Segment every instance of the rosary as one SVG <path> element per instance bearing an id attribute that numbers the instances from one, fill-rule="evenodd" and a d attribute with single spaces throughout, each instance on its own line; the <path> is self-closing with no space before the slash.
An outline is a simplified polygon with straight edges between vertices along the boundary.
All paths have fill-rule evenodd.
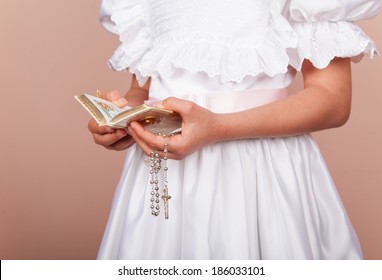
<path id="1" fill-rule="evenodd" d="M 160 189 L 158 183 L 158 174 L 161 168 L 161 160 L 157 149 L 153 148 L 150 154 L 149 162 L 150 170 L 150 175 L 151 193 L 150 202 L 151 214 L 154 216 L 158 216 L 160 212 Z M 163 133 L 159 132 L 155 134 L 163 137 L 164 141 L 163 154 L 164 154 L 163 159 L 164 162 L 163 167 L 164 182 L 163 189 L 163 193 L 161 197 L 163 199 L 164 205 L 165 219 L 169 219 L 169 200 L 171 197 L 168 192 L 168 168 L 167 164 L 168 154 L 168 150 L 167 135 Z M 147 124 L 151 124 L 153 120 L 156 121 L 156 117 L 150 117 L 142 120 Z M 99 98 L 102 98 L 102 94 L 98 89 L 95 95 Z M 180 133 L 180 131 L 176 132 L 172 132 L 169 136 L 175 135 Z"/>
<path id="2" fill-rule="evenodd" d="M 154 216 L 158 216 L 160 212 L 159 197 L 160 197 L 158 181 L 158 174 L 161 168 L 161 160 L 159 156 L 158 150 L 154 148 L 151 152 L 150 157 L 150 173 L 151 177 L 150 182 L 152 188 L 151 191 L 151 196 L 150 200 L 151 204 L 150 206 L 151 210 L 151 214 Z M 163 151 L 164 155 L 163 160 L 163 173 L 164 177 L 163 194 L 161 197 L 163 199 L 164 205 L 165 219 L 169 219 L 169 200 L 171 197 L 168 192 L 168 175 L 167 177 L 168 170 L 167 161 L 168 149 L 168 145 L 165 140 Z M 163 136 L 166 141 L 166 135 L 158 134 Z"/>

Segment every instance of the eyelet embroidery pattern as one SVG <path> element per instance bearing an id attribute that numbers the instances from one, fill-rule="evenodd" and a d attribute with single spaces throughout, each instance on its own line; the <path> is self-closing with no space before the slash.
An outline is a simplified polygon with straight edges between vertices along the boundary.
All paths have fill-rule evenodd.
<path id="1" fill-rule="evenodd" d="M 309 59 L 313 64 L 316 67 L 321 69 L 326 67 L 334 57 L 351 57 L 353 62 L 358 62 L 364 55 L 368 55 L 371 59 L 376 54 L 378 54 L 375 44 L 358 26 L 346 21 L 333 22 L 323 21 L 319 21 L 314 23 L 297 23 L 293 26 L 298 38 L 298 48 L 294 50 L 288 50 L 291 58 L 291 65 L 298 70 L 301 70 L 302 63 L 305 58 Z"/>
<path id="2" fill-rule="evenodd" d="M 179 1 L 175 0 L 121 0 L 122 9 L 116 10 L 111 19 L 116 25 L 116 30 L 120 37 L 121 44 L 109 61 L 110 66 L 117 71 L 126 70 L 135 73 L 140 84 L 143 85 L 149 77 L 170 77 L 179 67 L 192 73 L 205 72 L 209 77 L 219 76 L 222 82 L 241 82 L 246 76 L 255 76 L 262 73 L 272 76 L 287 72 L 289 65 L 300 71 L 304 58 L 310 59 L 317 68 L 325 68 L 334 57 L 353 57 L 353 61 L 359 61 L 365 53 L 371 57 L 377 52 L 373 41 L 365 35 L 360 28 L 347 21 L 337 22 L 320 21 L 312 23 L 292 23 L 293 27 L 284 17 L 274 1 L 250 0 L 227 1 L 217 0 L 204 1 L 200 0 Z M 231 17 L 238 18 L 233 25 Z M 218 1 L 219 5 L 213 4 L 209 1 Z M 198 22 L 194 22 L 193 18 L 199 18 Z M 242 36 L 233 36 L 233 34 L 242 34 Z M 234 16 L 240 13 L 240 17 Z"/>

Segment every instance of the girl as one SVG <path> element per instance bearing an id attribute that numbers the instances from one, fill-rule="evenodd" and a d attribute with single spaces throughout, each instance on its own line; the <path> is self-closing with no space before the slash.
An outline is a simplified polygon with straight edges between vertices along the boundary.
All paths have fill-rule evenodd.
<path id="1" fill-rule="evenodd" d="M 382 1 L 360 0 L 334 0 L 313 1 L 293 0 L 242 0 L 236 1 L 204 0 L 103 0 L 101 8 L 101 21 L 108 30 L 119 35 L 121 44 L 109 62 L 116 71 L 128 69 L 133 75 L 132 87 L 124 98 L 117 92 L 110 92 L 103 96 L 121 106 L 135 106 L 141 104 L 151 96 L 162 101 L 156 105 L 177 112 L 182 116 L 182 132 L 178 135 L 164 137 L 145 130 L 140 124 L 133 122 L 127 130 L 99 127 L 93 120 L 88 123 L 96 143 L 115 150 L 129 150 L 98 257 L 102 259 L 360 259 L 362 255 L 357 239 L 317 145 L 308 133 L 343 125 L 349 117 L 351 101 L 351 83 L 350 60 L 359 60 L 365 53 L 371 57 L 376 53 L 374 43 L 352 21 L 372 17 L 382 8 Z M 289 96 L 286 90 L 297 72 L 301 70 L 304 80 L 304 90 Z"/>

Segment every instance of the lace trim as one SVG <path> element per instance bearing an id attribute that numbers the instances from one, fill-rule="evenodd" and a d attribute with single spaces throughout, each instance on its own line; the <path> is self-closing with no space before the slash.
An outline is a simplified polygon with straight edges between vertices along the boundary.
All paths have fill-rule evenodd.
<path id="1" fill-rule="evenodd" d="M 227 38 L 218 38 L 211 34 L 191 34 L 187 36 L 174 36 L 158 39 L 154 43 L 150 29 L 146 2 L 142 0 L 126 0 L 120 2 L 119 7 L 115 9 L 110 19 L 115 25 L 113 29 L 119 36 L 121 43 L 109 61 L 110 66 L 116 71 L 127 70 L 136 75 L 140 85 L 144 84 L 149 77 L 157 78 L 158 76 L 167 77 L 173 75 L 176 69 L 180 68 L 194 73 L 205 72 L 211 77 L 220 76 L 222 82 L 235 82 L 240 83 L 246 76 L 256 76 L 261 73 L 271 76 L 287 72 L 289 64 L 300 71 L 304 59 L 309 59 L 316 68 L 325 68 L 334 57 L 352 57 L 352 61 L 359 61 L 365 54 L 372 58 L 377 52 L 374 42 L 357 26 L 347 21 L 335 22 L 294 23 L 292 28 L 288 21 L 276 11 L 272 11 L 268 31 L 261 39 L 245 38 L 238 40 L 234 40 Z"/>
<path id="2" fill-rule="evenodd" d="M 116 28 L 120 34 L 120 39 L 122 43 L 109 61 L 110 66 L 115 70 L 128 70 L 136 75 L 140 85 L 144 84 L 150 76 L 154 78 L 159 76 L 166 77 L 172 76 L 177 68 L 184 69 L 192 73 L 205 72 L 209 77 L 220 76 L 222 82 L 241 82 L 246 76 L 255 76 L 261 73 L 265 73 L 270 76 L 288 72 L 289 60 L 287 48 L 296 47 L 297 43 L 295 34 L 286 20 L 282 16 L 272 17 L 269 30 L 264 36 L 262 40 L 251 38 L 236 39 L 224 38 L 211 34 L 195 34 L 188 36 L 172 36 L 151 41 L 149 28 L 144 18 L 136 19 L 133 25 L 122 27 L 126 20 L 123 16 L 120 21 L 118 15 L 113 15 L 112 20 L 120 27 Z"/>
<path id="3" fill-rule="evenodd" d="M 365 54 L 372 58 L 375 54 L 379 54 L 373 41 L 363 32 L 361 28 L 347 21 L 333 22 L 321 21 L 313 23 L 295 23 L 293 27 L 298 37 L 298 45 L 297 49 L 291 49 L 287 51 L 290 57 L 290 63 L 295 69 L 300 70 L 304 59 L 309 59 L 315 67 L 322 69 L 328 66 L 331 60 L 336 57 L 351 57 L 353 62 L 359 62 Z"/>
<path id="4" fill-rule="evenodd" d="M 150 28 L 148 24 L 148 15 L 146 3 L 144 0 L 126 0 L 118 2 L 118 5 L 114 8 L 110 19 L 114 24 L 113 30 L 119 37 L 121 44 L 115 51 L 109 62 L 110 67 L 117 71 L 127 70 L 128 68 L 133 74 L 142 57 L 148 50 L 152 43 Z M 139 77 L 143 85 L 147 77 Z"/>

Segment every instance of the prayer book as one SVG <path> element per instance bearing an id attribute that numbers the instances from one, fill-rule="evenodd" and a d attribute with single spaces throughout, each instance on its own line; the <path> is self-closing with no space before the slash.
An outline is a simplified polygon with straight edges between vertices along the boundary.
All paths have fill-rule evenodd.
<path id="1" fill-rule="evenodd" d="M 147 130 L 157 134 L 170 135 L 180 133 L 182 120 L 180 115 L 175 112 L 157 107 L 144 104 L 134 107 L 130 107 L 128 106 L 121 108 L 106 100 L 98 97 L 86 94 L 75 96 L 75 98 L 90 114 L 97 122 L 101 126 L 108 126 L 116 128 L 126 128 L 132 121 L 136 121 L 142 125 Z"/>

